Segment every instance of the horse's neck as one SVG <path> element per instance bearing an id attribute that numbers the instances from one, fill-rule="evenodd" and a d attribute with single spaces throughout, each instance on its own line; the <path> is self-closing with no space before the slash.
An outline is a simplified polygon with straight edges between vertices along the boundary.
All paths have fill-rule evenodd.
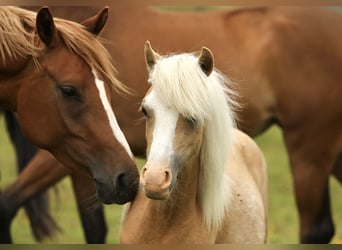
<path id="1" fill-rule="evenodd" d="M 0 107 L 5 109 L 7 110 L 16 111 L 16 100 L 19 84 L 19 82 L 17 81 L 13 82 L 6 79 L 2 79 L 2 76 L 0 76 Z"/>
<path id="2" fill-rule="evenodd" d="M 26 77 L 31 74 L 30 69 L 27 67 L 29 63 L 29 57 L 22 57 L 18 56 L 16 59 L 12 58 L 5 59 L 5 62 L 0 62 L 0 107 L 4 107 L 6 109 L 14 111 L 16 110 L 16 105 L 17 95 L 19 88 Z"/>
<path id="3" fill-rule="evenodd" d="M 176 207 L 178 203 L 182 207 L 197 205 L 199 179 L 200 163 L 200 159 L 198 155 L 191 161 L 186 164 L 178 175 L 177 179 L 176 184 L 170 196 L 170 200 L 174 202 Z"/>
<path id="4" fill-rule="evenodd" d="M 176 182 L 175 186 L 172 191 L 169 199 L 162 203 L 162 206 L 158 208 L 167 213 L 175 213 L 175 214 L 179 213 L 179 208 L 190 208 L 197 206 L 198 183 L 200 164 L 199 156 L 186 163 L 186 164 L 179 173 Z M 148 199 L 153 207 L 153 199 Z"/>
<path id="5" fill-rule="evenodd" d="M 199 160 L 197 159 L 189 165 L 184 167 L 183 171 L 179 175 L 177 182 L 168 200 L 158 200 L 148 199 L 141 189 L 138 195 L 130 207 L 125 216 L 122 228 L 121 239 L 122 243 L 159 243 L 196 242 L 200 243 L 202 240 L 209 241 L 202 235 L 207 235 L 206 230 L 202 222 L 202 217 L 201 210 L 198 204 L 197 196 L 199 169 Z"/>

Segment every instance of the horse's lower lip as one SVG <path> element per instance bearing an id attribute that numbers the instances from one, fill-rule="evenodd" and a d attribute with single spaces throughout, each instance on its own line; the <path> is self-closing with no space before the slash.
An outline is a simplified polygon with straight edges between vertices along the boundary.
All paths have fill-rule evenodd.
<path id="1" fill-rule="evenodd" d="M 102 195 L 98 192 L 97 191 L 98 198 L 101 203 L 109 205 L 110 204 L 116 204 L 120 205 L 124 204 L 128 202 L 130 202 L 135 198 L 128 195 L 124 196 L 118 196 L 114 194 L 110 195 Z"/>
<path id="2" fill-rule="evenodd" d="M 101 203 L 109 205 L 112 204 L 116 204 L 121 205 L 126 203 L 130 201 L 129 200 L 124 198 L 118 198 L 112 199 L 114 198 L 106 199 L 102 199 L 100 196 L 99 199 L 101 202 Z"/>
<path id="3" fill-rule="evenodd" d="M 105 188 L 102 186 L 97 184 L 96 186 L 96 190 L 99 201 L 104 204 L 116 204 L 121 205 L 131 201 L 135 198 L 136 194 L 136 190 L 130 190 L 126 193 L 115 192 L 115 189 L 113 188 L 111 189 Z"/>

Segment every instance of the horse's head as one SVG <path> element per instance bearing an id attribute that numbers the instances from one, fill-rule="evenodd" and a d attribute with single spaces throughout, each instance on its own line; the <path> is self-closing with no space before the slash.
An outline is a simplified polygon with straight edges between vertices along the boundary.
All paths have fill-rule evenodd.
<path id="1" fill-rule="evenodd" d="M 117 122 L 111 106 L 112 91 L 114 87 L 122 87 L 114 77 L 115 72 L 110 63 L 107 52 L 95 36 L 103 29 L 109 11 L 105 9 L 97 15 L 83 22 L 83 26 L 69 21 L 53 18 L 48 8 L 42 8 L 37 14 L 35 44 L 39 49 L 38 54 L 20 73 L 16 80 L 23 82 L 17 90 L 15 107 L 21 127 L 28 138 L 37 145 L 52 152 L 57 159 L 69 167 L 81 167 L 91 173 L 96 183 L 97 190 L 100 200 L 105 203 L 124 203 L 131 200 L 135 197 L 139 181 L 139 175 L 129 146 Z"/>
<path id="2" fill-rule="evenodd" d="M 163 63 L 159 60 L 160 56 L 152 50 L 148 41 L 145 46 L 145 56 L 150 77 L 149 80 L 152 86 L 146 95 L 142 102 L 141 109 L 145 117 L 146 121 L 147 157 L 147 161 L 141 172 L 141 182 L 147 197 L 155 199 L 166 199 L 175 185 L 179 172 L 189 171 L 188 174 L 191 174 L 194 161 L 199 161 L 199 155 L 201 148 L 204 133 L 203 118 L 206 115 L 200 113 L 196 110 L 192 110 L 196 105 L 201 107 L 201 99 L 194 100 L 200 102 L 194 105 L 191 95 L 194 93 L 191 88 L 181 90 L 183 82 L 178 82 L 179 78 L 176 76 L 179 72 L 173 68 L 179 63 L 173 60 L 183 60 L 180 58 L 166 57 L 162 59 Z M 209 49 L 203 48 L 200 56 L 193 65 L 184 65 L 190 69 L 196 67 L 201 77 L 208 77 L 211 73 L 213 69 L 213 57 Z M 194 79 L 189 78 L 185 80 L 193 81 Z M 189 73 L 186 68 L 183 73 Z M 194 179 L 198 179 L 198 176 L 193 176 Z M 195 91 L 198 86 L 193 86 Z M 181 180 L 179 185 L 182 185 Z"/>

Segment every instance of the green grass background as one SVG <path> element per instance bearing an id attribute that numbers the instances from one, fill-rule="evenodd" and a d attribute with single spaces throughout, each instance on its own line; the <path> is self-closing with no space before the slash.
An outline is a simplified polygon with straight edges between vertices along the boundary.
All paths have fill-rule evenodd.
<path id="1" fill-rule="evenodd" d="M 288 165 L 288 160 L 282 140 L 281 136 L 281 132 L 278 128 L 273 127 L 266 133 L 256 139 L 264 154 L 268 165 L 268 178 L 269 182 L 268 187 L 269 222 L 268 243 L 298 243 L 298 217 L 295 205 L 290 169 Z M 51 211 L 54 217 L 62 229 L 61 233 L 57 234 L 54 238 L 45 240 L 43 243 L 50 243 L 54 244 L 63 243 L 85 243 L 71 187 L 69 178 L 66 178 L 58 184 L 58 191 L 50 188 L 49 195 L 51 206 Z M 4 129 L 4 120 L 2 116 L 0 118 L 0 169 L 1 173 L 0 188 L 3 189 L 16 178 L 14 153 Z M 331 188 L 332 209 L 336 228 L 336 234 L 331 243 L 342 243 L 342 190 L 341 186 L 335 179 L 331 178 L 330 184 Z M 23 210 L 24 209 L 20 209 L 12 225 L 12 229 L 13 238 L 15 243 L 36 243 L 31 234 L 29 223 Z M 120 224 L 120 219 L 122 207 L 117 205 L 107 205 L 105 208 L 106 219 L 109 230 L 107 237 L 107 243 L 118 243 L 118 235 Z M 138 164 L 142 164 L 144 160 L 138 159 Z"/>

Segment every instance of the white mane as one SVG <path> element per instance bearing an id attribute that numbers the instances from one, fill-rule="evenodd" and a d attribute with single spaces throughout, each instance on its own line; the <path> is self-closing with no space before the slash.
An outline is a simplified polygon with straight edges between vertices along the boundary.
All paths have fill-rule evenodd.
<path id="1" fill-rule="evenodd" d="M 230 190 L 228 176 L 224 174 L 227 163 L 227 156 L 232 145 L 232 132 L 235 125 L 230 105 L 235 105 L 228 95 L 233 93 L 226 87 L 227 79 L 216 70 L 211 73 L 209 77 L 203 73 L 198 63 L 198 58 L 193 54 L 181 54 L 162 58 L 158 60 L 150 74 L 149 80 L 152 84 L 153 88 L 158 94 L 165 104 L 172 107 L 185 117 L 194 119 L 204 125 L 204 135 L 200 158 L 201 165 L 200 169 L 199 186 L 198 194 L 204 218 L 204 222 L 210 231 L 217 230 L 220 226 L 223 220 L 224 214 L 230 198 Z"/>

